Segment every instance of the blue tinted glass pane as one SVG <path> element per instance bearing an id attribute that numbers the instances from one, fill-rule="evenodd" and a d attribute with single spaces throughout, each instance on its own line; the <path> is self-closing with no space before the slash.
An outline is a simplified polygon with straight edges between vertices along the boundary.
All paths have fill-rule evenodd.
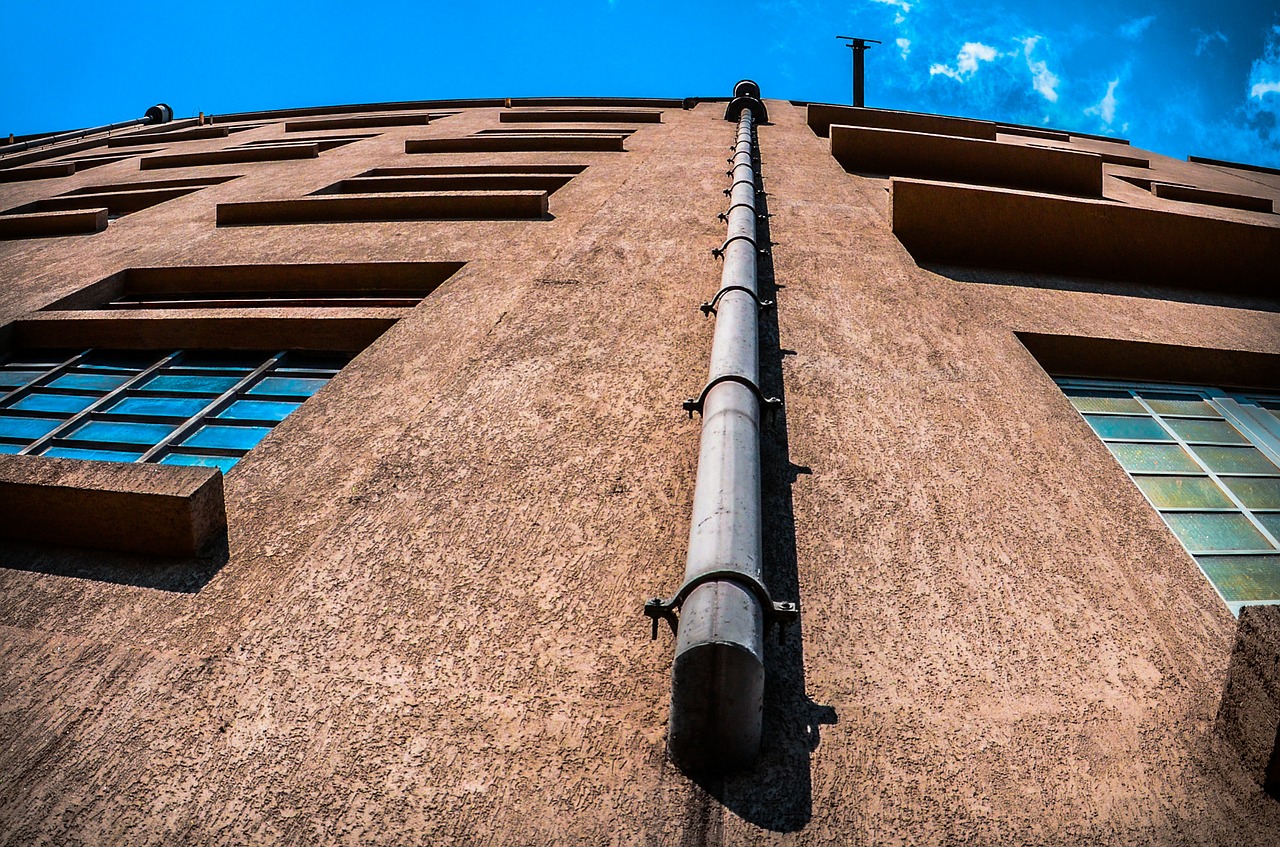
<path id="1" fill-rule="evenodd" d="M 16 454 L 22 449 L 24 445 L 6 444 L 0 442 L 0 454 Z"/>
<path id="2" fill-rule="evenodd" d="M 298 407 L 298 403 L 279 401 L 259 401 L 241 400 L 233 403 L 226 409 L 217 415 L 218 418 L 235 419 L 282 421 Z"/>
<path id="3" fill-rule="evenodd" d="M 133 462 L 141 457 L 141 453 L 118 451 L 88 449 L 68 447 L 51 447 L 41 455 L 58 458 L 66 458 L 89 459 L 105 461 Z"/>
<path id="4" fill-rule="evenodd" d="M 31 394 L 12 404 L 10 408 L 33 411 L 76 413 L 90 406 L 100 398 L 96 396 L 43 394 L 37 392 Z"/>
<path id="5" fill-rule="evenodd" d="M 54 419 L 36 418 L 2 417 L 0 421 L 0 436 L 13 438 L 38 439 L 59 426 L 63 421 Z"/>
<path id="6" fill-rule="evenodd" d="M 1150 444 L 1108 443 L 1107 447 L 1116 457 L 1124 468 L 1131 472 L 1146 472 L 1157 471 L 1187 473 L 1195 473 L 1201 470 L 1183 449 L 1175 444 Z"/>
<path id="7" fill-rule="evenodd" d="M 183 368 L 199 368 L 224 370 L 231 369 L 250 371 L 258 367 L 273 354 L 255 353 L 243 353 L 208 351 L 185 351 L 176 365 Z"/>
<path id="8" fill-rule="evenodd" d="M 11 389 L 28 384 L 42 375 L 46 371 L 40 370 L 14 370 L 0 369 L 0 387 Z"/>
<path id="9" fill-rule="evenodd" d="M 70 373 L 59 377 L 49 384 L 53 387 L 67 389 L 105 392 L 117 388 L 133 377 L 123 375 L 107 374 Z"/>
<path id="10" fill-rule="evenodd" d="M 1172 441 L 1172 437 L 1151 417 L 1133 417 L 1094 415 L 1084 415 L 1085 419 L 1099 436 L 1105 439 L 1126 439 Z"/>
<path id="11" fill-rule="evenodd" d="M 1261 533 L 1252 525 L 1244 515 L 1236 513 L 1164 513 L 1163 517 L 1189 551 L 1195 553 L 1229 550 L 1265 550 L 1274 549 Z"/>
<path id="12" fill-rule="evenodd" d="M 144 445 L 154 445 L 172 432 L 177 426 L 167 424 L 102 421 L 90 421 L 73 432 L 67 437 L 72 439 Z"/>
<path id="13" fill-rule="evenodd" d="M 1280 556 L 1201 556 L 1196 559 L 1207 575 L 1228 601 L 1260 601 L 1280 599 Z"/>
<path id="14" fill-rule="evenodd" d="M 329 381 L 323 378 L 311 378 L 270 376 L 263 379 L 250 390 L 248 394 L 269 394 L 308 397 L 316 393 Z"/>
<path id="15" fill-rule="evenodd" d="M 147 389 L 168 391 L 182 393 L 196 393 L 218 395 L 223 393 L 236 385 L 240 378 L 231 376 L 207 376 L 160 374 L 149 379 L 141 386 Z"/>
<path id="16" fill-rule="evenodd" d="M 217 467 L 226 473 L 240 460 L 236 457 L 195 455 L 179 453 L 171 453 L 160 459 L 160 463 L 172 465 L 187 465 Z"/>
<path id="17" fill-rule="evenodd" d="M 238 427 L 210 425 L 199 428 L 197 432 L 181 443 L 190 446 L 226 448 L 249 450 L 271 431 L 269 427 Z"/>
<path id="18" fill-rule="evenodd" d="M 110 407 L 108 411 L 118 414 L 165 416 L 188 418 L 194 416 L 207 406 L 210 400 L 206 398 L 167 398 L 145 397 L 127 397 Z"/>

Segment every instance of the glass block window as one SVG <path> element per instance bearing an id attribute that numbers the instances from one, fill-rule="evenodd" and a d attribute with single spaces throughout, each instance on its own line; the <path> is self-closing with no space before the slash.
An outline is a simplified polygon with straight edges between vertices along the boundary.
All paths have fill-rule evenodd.
<path id="1" fill-rule="evenodd" d="M 1218 388 L 1069 379 L 1057 379 L 1063 391 L 1193 558 L 1235 615 L 1243 605 L 1280 603 L 1280 394 L 1228 392 Z"/>
<path id="2" fill-rule="evenodd" d="M 333 377 L 351 357 L 345 355 L 286 352 L 230 352 L 186 350 L 146 352 L 94 349 L 79 351 L 34 350 L 17 352 L 0 363 L 0 453 L 111 461 L 213 466 L 226 472 L 278 424 Z"/>

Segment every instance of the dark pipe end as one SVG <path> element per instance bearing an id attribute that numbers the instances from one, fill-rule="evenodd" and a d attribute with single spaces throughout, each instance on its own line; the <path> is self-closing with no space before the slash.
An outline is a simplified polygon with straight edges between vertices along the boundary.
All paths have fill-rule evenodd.
<path id="1" fill-rule="evenodd" d="M 760 89 L 757 83 L 749 79 L 744 79 L 735 84 L 734 90 L 734 97 L 748 97 L 760 99 Z"/>
<path id="2" fill-rule="evenodd" d="M 168 104 L 160 103 L 151 107 L 146 111 L 145 116 L 151 124 L 160 124 L 170 122 L 173 118 L 173 110 Z"/>
<path id="3" fill-rule="evenodd" d="M 745 769 L 754 763 L 758 756 L 761 742 L 764 669 L 760 658 L 737 643 L 702 643 L 677 656 L 673 670 L 673 692 L 668 743 L 669 755 L 678 766 L 689 773 L 722 773 Z"/>
<path id="4" fill-rule="evenodd" d="M 751 111 L 757 124 L 768 123 L 768 116 L 766 107 L 760 99 L 753 97 L 740 96 L 734 98 L 728 105 L 725 115 L 725 119 L 731 121 L 737 121 L 743 109 L 747 109 Z"/>

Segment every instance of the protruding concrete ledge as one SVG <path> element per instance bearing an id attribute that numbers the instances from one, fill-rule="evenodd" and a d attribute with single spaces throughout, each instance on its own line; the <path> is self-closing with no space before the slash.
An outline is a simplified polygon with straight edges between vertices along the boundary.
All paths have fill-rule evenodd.
<path id="1" fill-rule="evenodd" d="M 536 220 L 546 216 L 548 207 L 546 191 L 511 191 L 505 192 L 478 191 L 472 192 L 354 195 L 319 195 L 290 199 L 217 204 L 217 226 L 230 226 L 341 222 L 418 220 L 492 220 L 507 219 Z"/>
<path id="2" fill-rule="evenodd" d="M 531 122 L 540 123 L 563 122 L 588 123 L 596 122 L 623 123 L 661 123 L 662 111 L 652 110 L 611 110 L 607 109 L 585 110 L 561 109 L 522 109 L 501 112 L 499 118 L 502 123 L 518 123 Z"/>
<path id="3" fill-rule="evenodd" d="M 319 148 L 314 144 L 291 144 L 276 146 L 264 145 L 260 146 L 240 147 L 212 151 L 159 155 L 142 158 L 139 165 L 141 170 L 198 166 L 318 158 Z"/>
<path id="4" fill-rule="evenodd" d="M 1053 130 L 1041 129 L 1012 125 L 999 124 L 996 128 L 998 134 L 1003 134 L 1068 142 L 1070 141 L 1070 135 L 1066 132 Z"/>
<path id="5" fill-rule="evenodd" d="M 0 183 L 4 183 L 55 178 L 73 175 L 76 171 L 76 166 L 74 162 L 60 162 L 50 164 L 18 168 L 0 169 Z"/>
<path id="6" fill-rule="evenodd" d="M 1102 197 L 1103 161 L 1095 154 L 1020 145 L 952 136 L 832 124 L 830 131 L 832 154 L 847 170 L 949 181 L 966 182 L 1092 197 Z"/>
<path id="7" fill-rule="evenodd" d="M 200 190 L 201 186 L 163 188 L 152 190 L 136 189 L 124 191 L 106 191 L 98 193 L 74 194 L 38 200 L 13 209 L 17 213 L 69 211 L 104 206 L 110 216 L 126 215 Z"/>
<path id="8" fill-rule="evenodd" d="M 291 121 L 285 123 L 284 132 L 297 132 L 342 129 L 411 126 L 428 125 L 431 117 L 429 113 L 420 113 L 416 114 L 401 114 L 320 118 Z"/>
<path id="9" fill-rule="evenodd" d="M 994 141 L 997 133 L 997 125 L 992 122 L 907 112 L 846 106 L 809 104 L 807 112 L 809 126 L 818 136 L 827 137 L 832 124 L 934 134 Z"/>
<path id="10" fill-rule="evenodd" d="M 1253 164 L 1232 162 L 1228 161 L 1196 156 L 1188 156 L 1189 162 L 1252 172 L 1276 175 L 1280 175 L 1280 169 Z"/>
<path id="11" fill-rule="evenodd" d="M 484 164 L 377 167 L 362 173 L 359 177 L 465 174 L 509 174 L 514 173 L 548 175 L 577 175 L 586 170 L 587 166 L 579 164 Z"/>
<path id="12" fill-rule="evenodd" d="M 541 98 L 531 97 L 529 98 L 510 98 L 506 103 L 511 107 L 591 107 L 640 108 L 683 108 L 685 100 L 665 98 L 589 97 L 559 97 Z"/>
<path id="13" fill-rule="evenodd" d="M 28 541 L 151 554 L 179 556 L 195 556 L 226 531 L 227 526 L 221 472 L 214 468 L 84 461 L 22 456 L 0 456 L 0 536 Z"/>
<path id="14" fill-rule="evenodd" d="M 1267 198 L 1218 191 L 1167 183 L 1153 182 L 1151 190 L 1158 197 L 1171 200 L 1228 208 L 1270 213 L 1273 211 L 1273 201 Z"/>
<path id="15" fill-rule="evenodd" d="M 96 233 L 106 229 L 108 222 L 108 210 L 104 208 L 88 208 L 71 211 L 54 211 L 6 215 L 0 215 L 0 239 L 10 239 Z"/>
<path id="16" fill-rule="evenodd" d="M 263 307 L 283 307 L 289 304 L 271 300 L 312 300 L 312 305 L 335 306 L 340 304 L 325 302 L 334 297 L 382 297 L 420 301 L 464 266 L 459 262 L 373 262 L 155 267 L 124 269 L 47 306 L 43 311 L 80 311 L 104 308 L 145 309 L 163 301 L 167 308 L 199 309 L 225 303 L 224 308 Z"/>
<path id="17" fill-rule="evenodd" d="M 893 232 L 918 261 L 925 261 L 1209 288 L 1263 289 L 1274 285 L 1276 268 L 1280 266 L 1280 228 L 1135 207 L 1098 200 L 1076 199 L 959 185 L 896 179 L 892 181 Z"/>
<path id="18" fill-rule="evenodd" d="M 1018 339 L 1047 373 L 1057 376 L 1210 385 L 1252 390 L 1275 390 L 1280 388 L 1280 354 L 1153 343 L 1121 339 L 1022 332 L 1016 332 Z"/>
<path id="19" fill-rule="evenodd" d="M 531 134 L 527 135 L 479 135 L 455 138 L 417 139 L 406 140 L 405 153 L 516 152 L 573 152 L 580 151 L 625 152 L 624 138 L 618 136 Z"/>
<path id="20" fill-rule="evenodd" d="M 113 137 L 108 140 L 108 147 L 121 147 L 154 144 L 161 142 L 176 142 L 227 137 L 230 130 L 224 126 L 203 126 L 168 132 L 137 135 L 129 135 Z"/>
<path id="21" fill-rule="evenodd" d="M 1150 163 L 1149 159 L 1108 152 L 1087 151 L 1101 157 L 1102 161 L 1107 164 L 1139 168 L 1150 168 Z M 1030 144 L 1029 146 L 1045 149 L 1063 150 L 1064 148 L 1054 146 Z"/>
<path id="22" fill-rule="evenodd" d="M 297 350 L 343 352 L 360 352 L 411 310 L 400 308 L 302 308 L 185 309 L 37 312 L 10 325 L 14 347 L 103 347 L 123 349 L 172 349 Z"/>
<path id="23" fill-rule="evenodd" d="M 1280 639 L 1280 605 L 1255 605 L 1242 608 L 1216 723 L 1218 732 L 1238 756 L 1243 769 L 1274 798 L 1280 799 Z"/>
<path id="24" fill-rule="evenodd" d="M 562 187 L 572 179 L 572 175 L 521 173 L 518 165 L 509 173 L 481 174 L 455 174 L 357 177 L 344 180 L 324 190 L 318 194 L 357 194 L 390 192 L 455 191 L 538 191 L 550 194 Z"/>

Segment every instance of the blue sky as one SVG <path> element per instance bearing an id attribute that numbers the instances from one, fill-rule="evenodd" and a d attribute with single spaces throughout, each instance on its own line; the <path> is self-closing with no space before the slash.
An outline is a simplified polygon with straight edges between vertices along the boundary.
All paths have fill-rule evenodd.
<path id="1" fill-rule="evenodd" d="M 660 0 L 595 0 L 591 2 L 273 2 L 159 3 L 148 0 L 107 3 L 9 3 L 0 24 L 0 49 L 8 69 L 0 80 L 0 131 L 19 134 L 97 124 L 139 116 L 153 102 L 168 101 L 180 115 L 337 103 L 482 96 L 613 95 L 662 96 L 723 95 L 744 75 L 760 81 L 765 97 L 849 102 L 849 53 L 834 36 L 852 35 L 884 41 L 868 54 L 867 105 L 963 115 L 1128 137 L 1137 145 L 1182 158 L 1189 153 L 1280 167 L 1280 9 L 1274 0 L 1112 0 L 1106 3 L 1033 0 L 1017 3 L 928 0 L 759 0 L 739 3 Z"/>

